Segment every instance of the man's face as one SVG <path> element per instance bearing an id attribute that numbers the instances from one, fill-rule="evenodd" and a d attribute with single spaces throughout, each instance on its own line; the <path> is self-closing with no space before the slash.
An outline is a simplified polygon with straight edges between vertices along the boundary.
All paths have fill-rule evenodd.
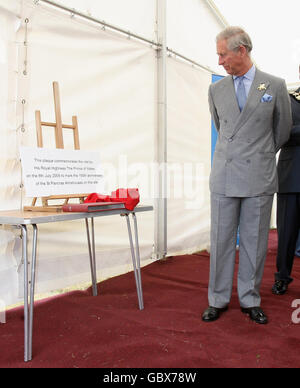
<path id="1" fill-rule="evenodd" d="M 240 49 L 237 51 L 232 51 L 227 48 L 227 40 L 221 40 L 217 42 L 217 54 L 219 58 L 219 65 L 223 66 L 227 73 L 231 75 L 240 75 L 241 69 L 243 68 L 244 64 L 244 57 Z"/>

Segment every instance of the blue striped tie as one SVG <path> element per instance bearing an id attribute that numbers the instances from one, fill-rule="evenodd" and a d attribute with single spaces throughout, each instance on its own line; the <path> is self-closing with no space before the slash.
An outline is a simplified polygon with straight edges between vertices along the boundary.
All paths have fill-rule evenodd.
<path id="1" fill-rule="evenodd" d="M 247 99 L 246 90 L 245 91 L 244 81 L 243 83 L 244 76 L 238 77 L 239 81 L 238 82 L 237 90 L 236 94 L 238 103 L 240 110 L 241 111 L 242 111 L 246 103 Z"/>

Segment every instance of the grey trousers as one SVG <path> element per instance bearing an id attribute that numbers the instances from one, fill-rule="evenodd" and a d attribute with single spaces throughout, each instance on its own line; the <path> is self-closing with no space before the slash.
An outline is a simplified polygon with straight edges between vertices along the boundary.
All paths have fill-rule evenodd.
<path id="1" fill-rule="evenodd" d="M 244 198 L 232 198 L 213 193 L 211 195 L 211 238 L 210 261 L 210 276 L 208 293 L 209 305 L 218 308 L 222 308 L 228 305 L 231 298 L 235 264 L 237 236 L 237 231 L 239 227 L 239 257 L 238 280 L 238 294 L 240 306 L 244 308 L 251 307 L 260 306 L 261 301 L 260 294 L 260 287 L 264 269 L 264 265 L 267 251 L 273 195 Z"/>

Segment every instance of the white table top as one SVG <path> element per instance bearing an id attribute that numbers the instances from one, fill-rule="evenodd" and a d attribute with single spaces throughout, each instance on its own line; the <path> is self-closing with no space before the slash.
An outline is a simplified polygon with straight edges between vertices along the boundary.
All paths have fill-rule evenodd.
<path id="1" fill-rule="evenodd" d="M 93 212 L 38 212 L 30 211 L 14 210 L 0 211 L 0 224 L 11 225 L 28 225 L 46 223 L 64 221 L 73 220 L 96 217 L 134 213 L 149 211 L 153 210 L 153 206 L 137 206 L 134 211 L 130 211 L 126 209 L 112 210 Z"/>

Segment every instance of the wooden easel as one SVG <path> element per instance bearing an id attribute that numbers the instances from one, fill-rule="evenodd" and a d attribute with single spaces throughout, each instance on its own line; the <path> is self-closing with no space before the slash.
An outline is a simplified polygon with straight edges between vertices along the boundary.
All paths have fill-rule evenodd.
<path id="1" fill-rule="evenodd" d="M 76 150 L 80 150 L 77 116 L 72 116 L 72 125 L 63 124 L 62 121 L 60 105 L 59 86 L 57 82 L 53 82 L 54 101 L 56 122 L 45 122 L 41 120 L 41 111 L 35 111 L 36 126 L 37 138 L 37 146 L 41 149 L 43 145 L 42 126 L 55 128 L 55 138 L 56 148 L 60 149 L 64 149 L 63 134 L 63 129 L 73 129 L 74 149 Z M 30 206 L 24 206 L 24 211 L 36 211 L 59 212 L 61 211 L 62 205 L 68 203 L 69 199 L 74 198 L 79 199 L 80 203 L 83 203 L 85 198 L 90 194 L 71 194 L 67 195 L 57 195 L 45 197 L 41 197 L 42 206 L 36 206 L 37 198 L 33 198 L 32 205 Z M 49 205 L 48 200 L 64 200 L 63 204 Z"/>

